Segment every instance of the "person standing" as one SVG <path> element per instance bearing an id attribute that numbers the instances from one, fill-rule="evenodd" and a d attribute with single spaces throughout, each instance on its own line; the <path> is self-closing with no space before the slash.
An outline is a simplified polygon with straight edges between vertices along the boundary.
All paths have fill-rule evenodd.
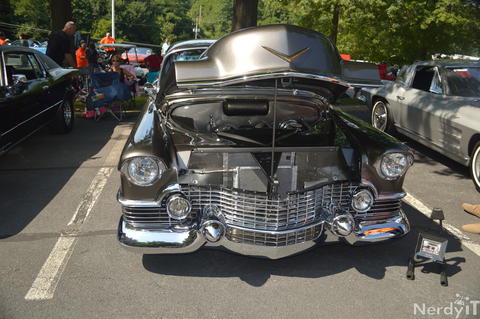
<path id="1" fill-rule="evenodd" d="M 0 45 L 7 45 L 8 43 L 8 38 L 7 40 L 3 31 L 0 31 Z"/>
<path id="2" fill-rule="evenodd" d="M 86 50 L 86 56 L 88 61 L 88 65 L 89 75 L 91 76 L 94 72 L 98 71 L 99 67 L 98 61 L 99 55 L 94 42 L 90 41 L 87 49 Z"/>
<path id="3" fill-rule="evenodd" d="M 86 44 L 84 40 L 81 40 L 80 42 L 80 46 L 76 51 L 76 63 L 78 68 L 87 68 L 88 66 L 88 59 L 86 53 Z"/>
<path id="4" fill-rule="evenodd" d="M 76 67 L 75 60 L 73 56 L 70 43 L 70 39 L 76 31 L 76 27 L 74 21 L 68 21 L 65 25 L 63 29 L 59 31 L 55 31 L 51 33 L 49 39 L 46 52 L 46 55 L 51 58 L 60 65 L 62 65 L 65 59 L 67 65 L 72 67 Z"/>
<path id="5" fill-rule="evenodd" d="M 158 76 L 163 58 L 162 57 L 158 55 L 158 48 L 154 48 L 156 49 L 153 49 L 152 54 L 148 56 L 144 59 L 144 62 L 147 67 L 149 71 L 146 75 L 146 82 L 151 83 L 155 80 Z"/>
<path id="6" fill-rule="evenodd" d="M 116 42 L 115 38 L 112 37 L 110 33 L 106 33 L 106 36 L 100 40 L 100 44 L 114 44 Z M 104 51 L 111 52 L 115 50 L 116 49 L 112 48 L 107 48 L 109 47 L 103 49 L 106 50 Z"/>
<path id="7" fill-rule="evenodd" d="M 167 52 L 169 47 L 170 47 L 170 42 L 168 38 L 167 38 L 162 45 L 162 49 L 161 54 L 163 56 L 165 56 L 166 52 Z"/>
<path id="8" fill-rule="evenodd" d="M 22 33 L 22 34 L 19 35 L 20 45 L 25 47 L 29 47 L 28 39 L 27 35 Z"/>

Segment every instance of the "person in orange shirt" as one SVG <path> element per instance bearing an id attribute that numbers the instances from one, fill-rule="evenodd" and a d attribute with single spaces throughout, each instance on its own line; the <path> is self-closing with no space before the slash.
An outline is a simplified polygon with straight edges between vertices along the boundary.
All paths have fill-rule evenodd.
<path id="1" fill-rule="evenodd" d="M 8 44 L 8 39 L 5 38 L 5 36 L 4 32 L 0 31 L 0 45 L 4 45 Z"/>
<path id="2" fill-rule="evenodd" d="M 112 37 L 110 33 L 106 33 L 106 36 L 100 40 L 100 44 L 112 44 L 116 42 L 115 38 Z M 104 48 L 105 51 L 113 51 L 116 49 L 112 48 Z"/>
<path id="3" fill-rule="evenodd" d="M 76 57 L 77 67 L 80 68 L 87 68 L 88 66 L 88 60 L 86 54 L 86 42 L 83 40 L 80 41 L 80 46 L 76 51 Z"/>

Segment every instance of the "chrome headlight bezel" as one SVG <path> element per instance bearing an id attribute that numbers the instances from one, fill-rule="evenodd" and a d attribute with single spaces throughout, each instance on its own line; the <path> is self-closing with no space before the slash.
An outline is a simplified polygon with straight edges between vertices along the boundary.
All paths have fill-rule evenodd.
<path id="1" fill-rule="evenodd" d="M 373 192 L 366 188 L 359 188 L 353 193 L 352 198 L 351 207 L 357 212 L 361 213 L 369 211 L 372 207 L 375 201 L 375 198 Z M 370 198 L 370 202 L 367 207 L 363 209 L 356 207 L 354 203 L 355 203 L 356 198 L 360 196 L 366 196 Z"/>
<path id="2" fill-rule="evenodd" d="M 122 165 L 121 171 L 131 183 L 137 186 L 146 187 L 153 185 L 163 174 L 166 169 L 165 164 L 155 156 L 137 156 L 126 159 Z M 143 169 L 144 170 L 149 170 L 148 176 L 143 176 L 138 172 Z M 143 168 L 138 168 L 141 164 Z"/>
<path id="3" fill-rule="evenodd" d="M 168 214 L 170 218 L 177 220 L 183 220 L 187 218 L 190 213 L 192 209 L 192 204 L 187 198 L 180 194 L 172 194 L 166 201 L 166 209 Z M 175 213 L 172 211 L 172 207 L 171 206 L 173 201 L 182 201 L 187 204 L 187 208 L 181 214 Z"/>
<path id="4" fill-rule="evenodd" d="M 400 152 L 389 152 L 384 154 L 383 153 L 378 169 L 381 177 L 387 180 L 396 180 L 402 177 L 413 164 L 413 157 L 410 153 Z"/>

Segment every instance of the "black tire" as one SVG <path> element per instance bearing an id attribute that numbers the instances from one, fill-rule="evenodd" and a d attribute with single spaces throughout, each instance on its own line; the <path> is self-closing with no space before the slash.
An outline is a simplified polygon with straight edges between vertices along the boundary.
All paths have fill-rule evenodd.
<path id="1" fill-rule="evenodd" d="M 470 163 L 470 173 L 474 184 L 478 192 L 479 191 L 480 193 L 480 141 L 478 142 L 477 142 L 473 149 L 473 150 Z"/>
<path id="2" fill-rule="evenodd" d="M 382 100 L 377 100 L 374 104 L 371 111 L 371 122 L 372 126 L 382 131 L 390 134 L 394 133 L 393 121 L 390 114 L 388 107 L 388 103 Z"/>
<path id="3" fill-rule="evenodd" d="M 74 123 L 74 109 L 73 102 L 72 98 L 69 97 L 64 99 L 57 111 L 55 115 L 55 119 L 53 121 L 50 125 L 52 132 L 60 134 L 64 134 L 68 133 L 73 129 Z"/>

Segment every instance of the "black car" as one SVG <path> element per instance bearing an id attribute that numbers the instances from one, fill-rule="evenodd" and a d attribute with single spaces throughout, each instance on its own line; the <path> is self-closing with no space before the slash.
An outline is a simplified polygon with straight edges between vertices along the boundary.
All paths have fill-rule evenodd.
<path id="1" fill-rule="evenodd" d="M 14 46 L 0 46 L 0 147 L 0 154 L 5 152 L 17 143 L 45 125 L 50 125 L 52 131 L 59 133 L 67 133 L 72 130 L 74 122 L 73 100 L 75 92 L 73 84 L 78 75 L 78 71 L 74 69 L 64 69 L 47 56 L 35 50 L 24 47 Z"/>
<path id="2" fill-rule="evenodd" d="M 118 238 L 125 247 L 145 253 L 188 253 L 203 247 L 222 247 L 241 254 L 275 259 L 298 253 L 330 240 L 342 240 L 350 244 L 370 243 L 401 237 L 410 230 L 409 223 L 401 208 L 401 200 L 405 195 L 402 186 L 405 174 L 413 160 L 412 152 L 403 144 L 363 122 L 333 109 L 329 102 L 342 95 L 349 86 L 380 85 L 375 65 L 342 61 L 335 47 L 328 38 L 316 32 L 289 25 L 271 25 L 237 31 L 216 41 L 198 59 L 164 64 L 160 76 L 159 91 L 154 90 L 128 139 L 120 159 L 121 185 L 118 196 L 123 212 L 119 225 Z"/>

